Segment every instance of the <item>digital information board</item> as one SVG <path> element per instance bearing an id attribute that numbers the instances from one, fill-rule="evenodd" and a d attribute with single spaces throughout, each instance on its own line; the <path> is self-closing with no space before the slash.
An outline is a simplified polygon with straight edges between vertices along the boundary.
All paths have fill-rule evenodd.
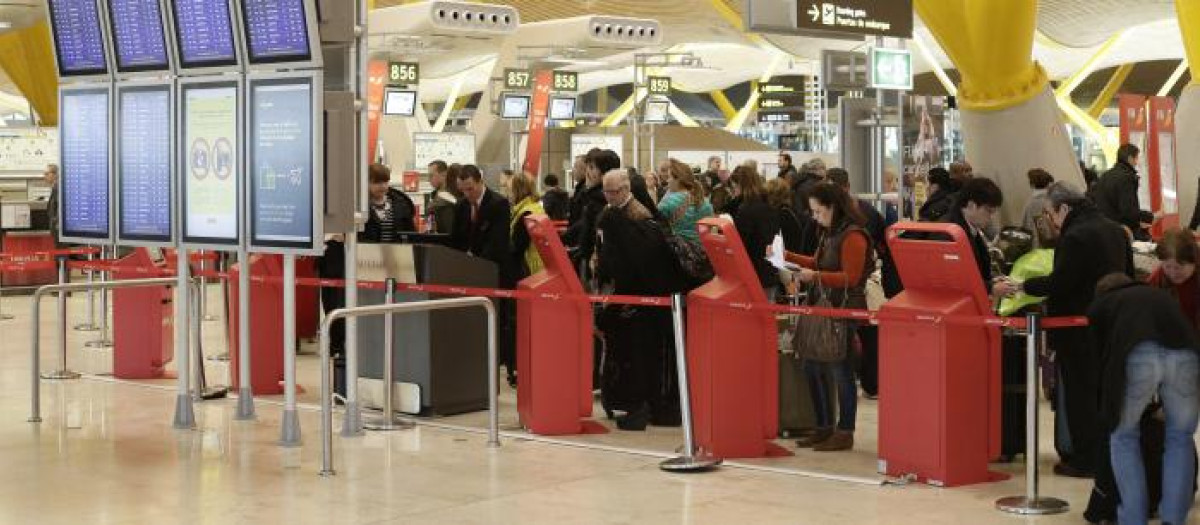
<path id="1" fill-rule="evenodd" d="M 86 243 L 110 239 L 110 181 L 109 92 L 107 87 L 61 89 L 60 134 L 60 238 L 65 241 Z"/>
<path id="2" fill-rule="evenodd" d="M 313 60 L 313 51 L 310 45 L 309 23 L 306 0 L 242 0 L 241 4 L 248 50 L 249 61 L 253 64 L 288 62 L 308 62 Z"/>
<path id="3" fill-rule="evenodd" d="M 315 128 L 314 93 L 321 93 L 313 77 L 289 77 L 250 80 L 248 163 L 250 167 L 250 245 L 254 248 L 272 248 L 301 251 L 314 251 L 317 238 L 314 213 L 316 172 L 314 133 Z"/>
<path id="4" fill-rule="evenodd" d="M 181 83 L 180 92 L 182 107 L 180 158 L 182 217 L 182 242 L 187 244 L 217 246 L 236 246 L 239 241 L 239 192 L 240 176 L 238 168 L 238 104 L 239 84 L 235 82 L 207 82 L 203 83 Z"/>
<path id="5" fill-rule="evenodd" d="M 204 68 L 234 66 L 238 65 L 238 57 L 233 29 L 232 14 L 227 0 L 173 0 L 171 3 L 181 68 Z"/>
<path id="6" fill-rule="evenodd" d="M 123 73 L 143 71 L 164 71 L 169 69 L 170 64 L 160 0 L 107 0 L 110 14 L 111 32 L 114 44 L 117 70 Z"/>
<path id="7" fill-rule="evenodd" d="M 102 75 L 109 73 L 99 11 L 96 0 L 49 0 L 49 12 L 51 20 L 59 73 L 61 77 Z"/>
<path id="8" fill-rule="evenodd" d="M 171 88 L 166 85 L 121 87 L 118 92 L 117 170 L 118 214 L 118 241 L 170 244 L 173 238 L 171 138 L 173 134 L 171 123 Z"/>

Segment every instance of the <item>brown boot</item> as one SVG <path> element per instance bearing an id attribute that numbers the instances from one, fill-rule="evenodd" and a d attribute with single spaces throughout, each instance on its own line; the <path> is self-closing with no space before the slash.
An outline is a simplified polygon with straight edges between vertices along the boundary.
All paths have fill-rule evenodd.
<path id="1" fill-rule="evenodd" d="M 797 448 L 810 448 L 829 439 L 834 433 L 831 428 L 817 428 L 811 434 L 796 441 Z"/>
<path id="2" fill-rule="evenodd" d="M 828 452 L 852 450 L 854 443 L 854 436 L 852 431 L 839 431 L 835 432 L 826 440 L 815 445 L 812 449 L 817 452 Z"/>

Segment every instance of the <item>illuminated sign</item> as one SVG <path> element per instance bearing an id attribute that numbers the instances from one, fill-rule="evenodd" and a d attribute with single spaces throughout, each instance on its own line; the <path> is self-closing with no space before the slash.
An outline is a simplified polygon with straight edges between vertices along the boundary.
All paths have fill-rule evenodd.
<path id="1" fill-rule="evenodd" d="M 505 89 L 518 90 L 526 90 L 530 88 L 532 80 L 532 75 L 528 70 L 516 69 L 505 69 L 504 76 Z"/>
<path id="2" fill-rule="evenodd" d="M 649 76 L 647 79 L 649 94 L 654 95 L 669 95 L 672 88 L 671 78 L 658 76 Z"/>
<path id="3" fill-rule="evenodd" d="M 388 70 L 388 85 L 410 85 L 419 83 L 419 64 L 406 62 L 390 62 Z"/>
<path id="4" fill-rule="evenodd" d="M 578 74 L 574 72 L 558 71 L 553 71 L 553 90 L 563 92 L 574 92 L 579 89 L 578 80 Z"/>
<path id="5" fill-rule="evenodd" d="M 910 39 L 913 31 L 913 9 L 912 0 L 839 0 L 822 2 L 801 0 L 797 4 L 797 30 L 819 33 L 837 33 L 872 36 L 881 36 Z"/>

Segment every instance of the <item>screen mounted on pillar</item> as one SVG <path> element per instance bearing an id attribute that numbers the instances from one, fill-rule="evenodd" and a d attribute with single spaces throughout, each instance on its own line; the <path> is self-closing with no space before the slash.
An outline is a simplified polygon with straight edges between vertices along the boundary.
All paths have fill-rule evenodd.
<path id="1" fill-rule="evenodd" d="M 164 19 L 160 0 L 107 0 L 109 19 L 116 60 L 117 72 L 124 73 L 170 70 L 171 61 L 167 43 Z"/>
<path id="2" fill-rule="evenodd" d="M 172 198 L 173 193 L 172 144 L 171 138 L 174 134 L 172 123 L 172 95 L 170 85 L 133 85 L 119 87 L 117 99 L 117 150 L 118 240 L 123 244 L 169 244 L 173 241 Z"/>
<path id="3" fill-rule="evenodd" d="M 241 178 L 239 162 L 239 115 L 238 108 L 240 85 L 235 81 L 181 83 L 180 92 L 182 121 L 182 130 L 179 148 L 182 212 L 182 242 L 186 244 L 222 247 L 236 246 L 240 239 L 239 191 Z"/>
<path id="4" fill-rule="evenodd" d="M 96 0 L 47 0 L 59 75 L 63 77 L 73 77 L 107 75 L 109 70 L 99 7 Z"/>
<path id="5" fill-rule="evenodd" d="M 319 103 L 323 89 L 314 75 L 250 79 L 249 84 L 249 110 L 248 164 L 250 168 L 250 246 L 257 251 L 285 253 L 315 253 L 322 233 L 314 203 L 321 202 L 319 169 L 321 153 L 315 130 L 321 129 Z"/>
<path id="6" fill-rule="evenodd" d="M 224 68 L 236 69 L 239 63 L 232 13 L 228 0 L 171 0 L 176 43 L 181 69 L 201 69 Z"/>
<path id="7" fill-rule="evenodd" d="M 59 189 L 60 239 L 67 242 L 94 243 L 110 240 L 110 170 L 109 103 L 110 95 L 107 87 L 89 87 L 85 88 L 62 88 L 60 92 L 60 176 Z"/>
<path id="8" fill-rule="evenodd" d="M 315 18 L 312 0 L 241 0 L 242 18 L 247 42 L 248 58 L 251 65 L 265 64 L 298 63 L 319 66 L 321 55 L 318 36 L 315 31 Z"/>

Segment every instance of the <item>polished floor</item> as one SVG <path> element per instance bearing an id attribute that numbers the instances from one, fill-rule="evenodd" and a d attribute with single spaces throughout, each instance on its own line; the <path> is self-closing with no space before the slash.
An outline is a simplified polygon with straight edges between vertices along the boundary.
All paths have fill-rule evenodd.
<path id="1" fill-rule="evenodd" d="M 320 451 L 315 408 L 316 360 L 309 347 L 300 357 L 300 382 L 311 387 L 301 398 L 302 447 L 278 447 L 281 409 L 277 396 L 257 399 L 257 421 L 234 421 L 234 399 L 204 402 L 196 406 L 198 428 L 190 432 L 170 428 L 175 394 L 171 380 L 125 382 L 91 374 L 72 381 L 43 381 L 43 423 L 29 424 L 29 298 L 6 295 L 1 308 L 17 317 L 0 323 L 0 463 L 7 472 L 0 479 L 0 524 L 362 524 L 733 524 L 937 524 L 1084 523 L 1080 513 L 1091 483 L 1043 475 L 1042 493 L 1067 499 L 1073 508 L 1070 514 L 1036 518 L 1016 517 L 993 510 L 996 498 L 1023 493 L 1022 464 L 997 467 L 1015 476 L 1007 481 L 956 489 L 886 483 L 875 472 L 875 403 L 863 400 L 859 416 L 858 446 L 854 452 L 821 454 L 803 450 L 789 458 L 740 462 L 710 473 L 685 475 L 660 472 L 658 462 L 682 442 L 678 429 L 654 428 L 644 433 L 614 431 L 600 436 L 545 440 L 517 431 L 513 393 L 506 390 L 502 400 L 503 447 L 486 448 L 482 413 L 424 421 L 414 430 L 335 439 L 337 476 L 318 477 Z M 97 333 L 69 330 L 69 358 L 73 368 L 94 367 L 98 353 L 82 346 Z M 43 305 L 43 369 L 54 368 L 53 300 Z M 222 352 L 224 336 L 219 320 L 205 323 L 205 349 L 210 355 Z M 83 295 L 71 299 L 69 327 L 81 322 L 85 312 Z M 211 383 L 223 383 L 227 369 L 222 363 L 205 360 Z M 1041 463 L 1047 472 L 1054 459 L 1047 436 L 1043 436 Z M 1044 428 L 1049 428 L 1049 412 L 1043 411 Z M 213 305 L 219 296 L 215 287 L 210 290 Z"/>

